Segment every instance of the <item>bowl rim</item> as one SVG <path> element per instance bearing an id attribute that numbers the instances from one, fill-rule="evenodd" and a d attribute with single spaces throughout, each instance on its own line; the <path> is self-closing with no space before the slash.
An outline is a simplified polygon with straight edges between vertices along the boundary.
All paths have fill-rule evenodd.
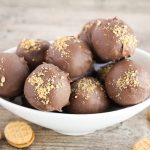
<path id="1" fill-rule="evenodd" d="M 71 116 L 75 117 L 79 117 L 83 116 L 81 117 L 89 116 L 91 117 L 96 116 L 107 115 L 111 114 L 112 112 L 114 113 L 118 113 L 119 110 L 119 112 L 128 110 L 134 108 L 138 107 L 142 105 L 145 105 L 145 103 L 148 104 L 146 103 L 150 104 L 150 98 L 146 98 L 148 99 L 144 101 L 135 105 L 125 107 L 121 109 L 111 111 L 99 113 L 87 114 L 73 114 L 67 113 L 51 112 L 43 111 L 39 110 L 26 107 L 13 103 L 9 101 L 2 97 L 0 97 L 0 100 L 1 101 L 4 101 L 2 103 L 4 103 L 11 105 L 14 107 L 20 108 L 18 109 L 24 108 L 24 110 L 29 111 L 33 111 L 33 112 L 41 114 L 41 113 L 45 115 L 53 115 L 60 116 L 73 117 Z M 136 48 L 136 51 L 141 51 L 139 52 L 145 54 L 143 55 L 148 55 L 148 57 L 150 57 L 150 53 L 143 50 L 139 48 Z M 6 52 L 10 53 L 11 50 L 12 52 L 16 50 L 17 47 L 13 47 L 13 48 L 8 49 L 2 52 Z M 3 106 L 3 104 L 1 105 L 1 102 L 0 103 L 0 106 L 4 107 Z"/>
<path id="2" fill-rule="evenodd" d="M 3 103 L 7 104 L 11 105 L 17 109 L 18 107 L 18 109 L 22 109 L 23 107 L 24 111 L 25 111 L 37 113 L 47 115 L 63 116 L 70 117 L 74 116 L 75 117 L 87 117 L 87 116 L 91 117 L 105 115 L 111 115 L 109 114 L 114 113 L 123 112 L 134 108 L 134 109 L 142 105 L 147 106 L 148 103 L 150 106 L 150 98 L 149 98 L 146 100 L 138 104 L 130 106 L 120 109 L 112 111 L 104 112 L 100 113 L 86 114 L 71 114 L 67 113 L 51 112 L 43 111 L 39 110 L 26 107 L 13 103 L 4 99 L 5 98 L 0 97 L 0 100 L 1 101 L 4 101 L 2 102 Z M 1 106 L 1 102 L 0 101 L 0 104 Z M 3 108 L 3 104 L 2 105 Z"/>

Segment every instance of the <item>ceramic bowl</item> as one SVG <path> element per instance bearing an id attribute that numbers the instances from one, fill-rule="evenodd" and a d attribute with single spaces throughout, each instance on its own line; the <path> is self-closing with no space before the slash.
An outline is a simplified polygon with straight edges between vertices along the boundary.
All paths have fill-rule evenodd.
<path id="1" fill-rule="evenodd" d="M 13 103 L 6 100 L 2 98 L 0 98 L 0 105 L 5 108 L 9 111 L 31 122 L 41 126 L 44 127 L 51 129 L 59 133 L 66 135 L 82 135 L 94 132 L 97 130 L 103 129 L 111 126 L 126 120 L 135 115 L 147 107 L 150 106 L 150 98 L 145 101 L 139 104 L 132 106 L 107 112 L 94 114 L 69 114 L 61 113 L 49 112 L 45 112 L 37 110 L 24 107 Z M 136 51 L 132 59 L 139 63 L 143 66 L 150 71 L 150 66 L 149 68 L 150 62 L 150 54 L 140 49 L 136 49 Z M 15 51 L 15 47 L 6 51 L 7 52 L 13 53 Z"/>

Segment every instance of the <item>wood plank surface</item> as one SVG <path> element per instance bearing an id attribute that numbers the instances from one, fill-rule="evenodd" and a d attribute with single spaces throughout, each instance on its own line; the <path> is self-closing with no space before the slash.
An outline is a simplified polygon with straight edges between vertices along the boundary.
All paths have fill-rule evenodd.
<path id="1" fill-rule="evenodd" d="M 0 0 L 0 51 L 16 46 L 21 39 L 26 37 L 33 38 L 40 38 L 50 40 L 52 40 L 59 36 L 66 35 L 74 35 L 78 34 L 84 24 L 88 21 L 92 19 L 99 18 L 110 18 L 116 15 L 126 21 L 129 25 L 133 27 L 138 37 L 139 44 L 138 42 L 139 47 L 149 52 L 150 52 L 150 0 L 128 0 L 124 1 L 116 0 L 70 0 Z M 109 128 L 84 136 L 79 136 L 75 137 L 62 135 L 55 132 L 38 126 L 30 123 L 35 131 L 36 133 L 36 139 L 34 143 L 31 147 L 27 148 L 29 150 L 130 150 L 134 142 L 141 137 L 150 136 L 150 122 L 146 118 L 146 109 L 145 111 L 126 121 Z M 1 107 L 0 108 L 0 128 L 3 128 L 9 121 L 21 119 Z M 12 150 L 16 149 L 9 146 L 4 140 L 0 142 L 0 150 Z"/>

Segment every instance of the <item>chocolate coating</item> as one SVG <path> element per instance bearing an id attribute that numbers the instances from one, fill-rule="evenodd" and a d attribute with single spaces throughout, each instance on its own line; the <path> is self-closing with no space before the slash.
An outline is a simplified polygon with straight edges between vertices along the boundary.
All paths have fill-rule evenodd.
<path id="1" fill-rule="evenodd" d="M 30 69 L 31 70 L 35 69 L 38 65 L 42 64 L 43 60 L 44 62 L 45 54 L 46 50 L 48 50 L 50 44 L 47 41 L 39 39 L 36 40 L 32 39 L 23 39 L 19 44 L 17 48 L 17 51 L 16 52 L 18 56 L 24 57 L 24 58 L 27 62 Z"/>
<path id="2" fill-rule="evenodd" d="M 73 79 L 77 78 L 87 73 L 91 68 L 93 63 L 92 58 L 92 54 L 88 48 L 86 44 L 77 38 L 73 36 L 65 36 L 67 37 L 63 37 L 56 40 L 51 44 L 49 49 L 46 54 L 46 58 L 45 59 L 47 63 L 51 63 L 57 66 L 61 69 L 69 73 L 70 78 Z"/>
<path id="3" fill-rule="evenodd" d="M 137 44 L 137 41 L 134 33 L 132 29 L 125 23 L 121 20 L 117 18 L 112 18 L 114 19 L 103 20 L 95 27 L 92 33 L 92 37 L 91 38 L 93 47 L 96 54 L 99 58 L 107 62 L 110 61 L 114 61 L 134 55 L 133 54 Z"/>
<path id="4" fill-rule="evenodd" d="M 45 64 L 40 65 L 30 74 L 26 80 L 24 88 L 24 93 L 25 97 L 27 100 L 34 108 L 45 111 L 62 111 L 62 107 L 63 107 L 69 104 L 69 98 L 71 91 L 70 82 L 69 84 L 68 78 L 68 74 L 61 70 L 56 66 L 52 65 L 54 64 L 49 64 L 43 63 Z"/>
<path id="5" fill-rule="evenodd" d="M 92 34 L 94 29 L 98 27 L 97 26 L 101 23 L 101 21 L 105 19 L 94 19 L 96 20 L 92 20 L 86 23 L 83 27 L 79 35 L 78 36 L 79 39 L 86 43 L 89 47 L 93 54 L 94 60 L 99 63 L 103 62 L 98 56 L 97 58 L 96 52 L 95 54 L 94 48 L 92 44 L 92 40 L 91 37 L 92 39 Z"/>
<path id="6" fill-rule="evenodd" d="M 8 53 L 0 53 L 0 96 L 6 97 L 9 98 L 16 96 L 17 96 L 22 92 L 25 79 L 26 79 L 29 73 L 29 69 L 26 62 L 23 58 L 18 57 L 16 54 Z"/>
<path id="7" fill-rule="evenodd" d="M 147 99 L 150 95 L 150 74 L 143 68 L 135 62 L 131 60 L 123 60 L 115 64 L 107 75 L 105 81 L 105 85 L 108 96 L 112 99 L 117 103 L 123 106 L 133 105 L 141 102 Z"/>
<path id="8" fill-rule="evenodd" d="M 70 105 L 68 105 L 66 109 L 69 111 L 67 112 L 78 114 L 85 114 L 98 113 L 106 111 L 109 105 L 109 103 L 104 91 L 101 85 L 100 84 L 95 78 L 91 77 L 85 77 L 79 80 L 78 80 L 72 84 L 72 92 L 70 98 Z"/>
<path id="9" fill-rule="evenodd" d="M 79 39 L 83 41 L 88 45 L 89 45 L 90 48 L 94 48 L 92 47 L 91 38 L 92 32 L 96 24 L 98 24 L 99 20 L 101 24 L 101 20 L 103 19 L 95 19 L 97 20 L 92 20 L 86 23 L 83 27 L 79 35 L 78 36 Z"/>

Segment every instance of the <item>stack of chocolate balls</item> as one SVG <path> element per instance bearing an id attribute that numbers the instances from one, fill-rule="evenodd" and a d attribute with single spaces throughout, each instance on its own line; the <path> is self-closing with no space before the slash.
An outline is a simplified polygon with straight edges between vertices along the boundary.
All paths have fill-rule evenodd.
<path id="1" fill-rule="evenodd" d="M 98 113 L 108 111 L 112 101 L 122 106 L 128 106 L 137 104 L 147 99 L 150 95 L 150 74 L 142 67 L 134 61 L 129 59 L 134 53 L 137 43 L 136 37 L 132 29 L 125 23 L 116 17 L 112 19 L 98 19 L 88 22 L 83 28 L 78 36 L 65 36 L 57 39 L 50 43 L 47 41 L 39 39 L 23 39 L 19 44 L 16 51 L 16 54 L 6 53 L 0 53 L 0 96 L 7 98 L 11 98 L 23 94 L 25 98 L 23 100 L 28 102 L 32 107 L 42 111 L 52 111 L 82 114 Z M 106 64 L 97 71 L 95 70 L 94 65 L 95 63 Z"/>

